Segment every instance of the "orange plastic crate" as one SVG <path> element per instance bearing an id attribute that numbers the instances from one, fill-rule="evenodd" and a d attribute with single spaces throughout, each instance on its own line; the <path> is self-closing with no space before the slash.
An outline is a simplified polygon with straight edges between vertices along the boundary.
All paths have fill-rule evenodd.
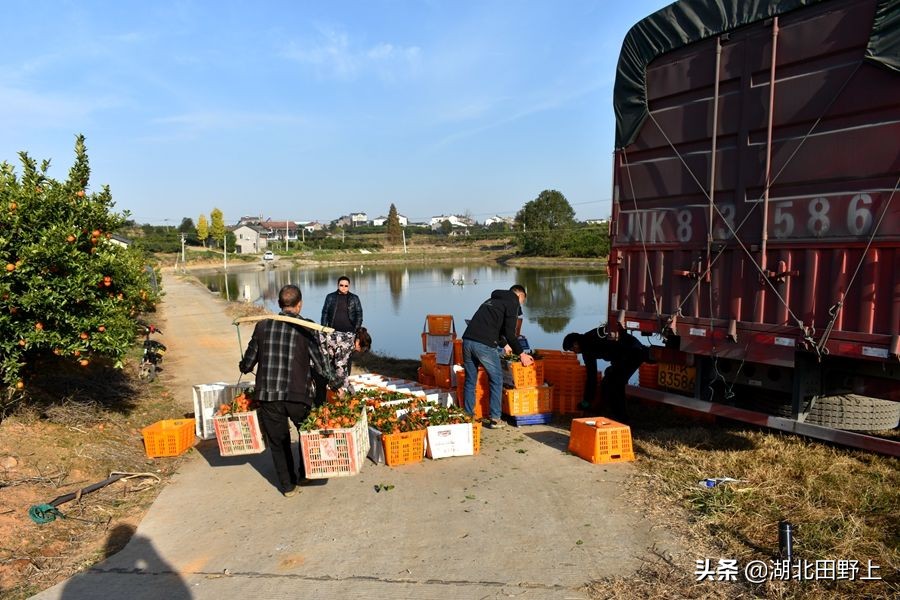
<path id="1" fill-rule="evenodd" d="M 475 392 L 475 404 L 473 414 L 474 418 L 480 418 L 490 416 L 490 396 L 489 379 L 484 369 L 479 366 Z M 465 374 L 463 370 L 456 373 L 457 381 L 457 405 L 464 408 L 464 396 Z"/>
<path id="2" fill-rule="evenodd" d="M 178 456 L 184 452 L 193 445 L 195 437 L 194 424 L 194 419 L 175 419 L 173 420 L 163 420 L 146 427 L 141 430 L 145 445 L 145 452 L 149 458 Z"/>
<path id="3" fill-rule="evenodd" d="M 512 416 L 530 415 L 551 412 L 553 408 L 552 400 L 553 390 L 549 385 L 529 388 L 504 389 L 502 405 L 503 413 Z"/>
<path id="4" fill-rule="evenodd" d="M 452 380 L 452 365 L 436 365 L 434 368 L 434 378 L 436 386 L 443 389 L 450 389 Z"/>
<path id="5" fill-rule="evenodd" d="M 482 425 L 480 421 L 474 421 L 472 425 L 473 425 L 473 451 L 474 455 L 478 455 L 480 451 L 480 442 Z"/>
<path id="6" fill-rule="evenodd" d="M 435 335 L 446 335 L 455 330 L 454 320 L 452 315 L 426 315 L 426 332 Z"/>
<path id="7" fill-rule="evenodd" d="M 516 361 L 503 361 L 502 365 L 505 385 L 517 388 L 528 388 L 543 385 L 545 373 L 543 360 L 535 360 L 533 364 L 527 367 Z"/>
<path id="8" fill-rule="evenodd" d="M 431 352 L 427 352 L 422 354 L 421 355 L 421 369 L 424 374 L 429 375 L 433 375 L 436 364 L 436 354 Z"/>
<path id="9" fill-rule="evenodd" d="M 420 462 L 423 460 L 425 448 L 424 442 L 427 429 L 413 431 L 388 434 L 382 434 L 382 443 L 384 448 L 385 458 L 385 463 L 389 466 L 396 466 Z"/>
<path id="10" fill-rule="evenodd" d="M 461 338 L 455 338 L 453 344 L 453 360 L 454 364 L 463 365 L 463 342 Z"/>
<path id="11" fill-rule="evenodd" d="M 594 464 L 605 463 L 634 461 L 634 455 L 631 435 L 629 426 L 601 417 L 573 419 L 571 427 L 568 451 Z"/>
<path id="12" fill-rule="evenodd" d="M 417 382 L 425 386 L 431 387 L 435 387 L 435 379 L 434 374 L 428 374 L 424 373 L 423 368 L 419 367 L 417 370 Z"/>
<path id="13" fill-rule="evenodd" d="M 580 404 L 583 399 L 583 391 L 569 392 L 554 388 L 552 398 L 552 412 L 559 414 L 574 414 L 581 413 Z"/>

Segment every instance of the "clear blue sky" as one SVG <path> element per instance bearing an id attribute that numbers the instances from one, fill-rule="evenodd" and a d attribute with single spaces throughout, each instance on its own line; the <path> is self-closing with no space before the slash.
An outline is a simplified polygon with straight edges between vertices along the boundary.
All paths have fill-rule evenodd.
<path id="1" fill-rule="evenodd" d="M 128 210 L 139 223 L 174 224 L 220 207 L 228 224 L 249 213 L 280 219 L 329 221 L 349 212 L 365 211 L 370 218 L 386 214 L 391 203 L 414 222 L 439 214 L 469 214 L 479 221 L 493 215 L 511 216 L 546 188 L 563 192 L 581 219 L 608 217 L 614 128 L 611 96 L 621 39 L 635 22 L 669 3 L 662 0 L 590 0 L 492 1 L 440 0 L 297 1 L 91 0 L 80 1 L 6 0 L 0 25 L 0 160 L 19 166 L 18 151 L 52 161 L 51 176 L 64 179 L 73 159 L 75 134 L 84 133 L 92 166 L 91 189 L 110 184 L 117 211 Z"/>

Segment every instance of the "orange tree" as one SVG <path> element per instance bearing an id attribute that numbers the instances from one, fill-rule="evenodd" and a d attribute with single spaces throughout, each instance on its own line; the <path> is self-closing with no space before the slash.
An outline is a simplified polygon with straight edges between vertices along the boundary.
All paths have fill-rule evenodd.
<path id="1" fill-rule="evenodd" d="M 139 313 L 152 309 L 159 295 L 150 285 L 151 271 L 147 270 L 142 253 L 111 242 L 111 234 L 122 226 L 128 215 L 112 213 L 113 201 L 107 185 L 98 192 L 87 192 L 90 170 L 83 136 L 78 136 L 75 147 L 75 161 L 64 182 L 47 177 L 49 160 L 39 165 L 24 152 L 19 154 L 22 168 L 20 177 L 9 163 L 0 163 L 0 339 L 0 387 L 5 389 L 5 401 L 0 400 L 0 409 L 26 387 L 27 367 L 43 355 L 53 354 L 87 366 L 94 358 L 110 360 L 119 368 L 137 332 L 136 318 Z"/>

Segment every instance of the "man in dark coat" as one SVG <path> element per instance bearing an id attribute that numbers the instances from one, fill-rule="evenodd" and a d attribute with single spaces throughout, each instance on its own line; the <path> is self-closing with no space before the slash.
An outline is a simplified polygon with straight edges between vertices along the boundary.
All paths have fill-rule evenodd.
<path id="1" fill-rule="evenodd" d="M 524 352 L 516 336 L 516 326 L 521 305 L 526 302 L 526 289 L 520 285 L 514 285 L 508 290 L 494 290 L 490 298 L 483 303 L 469 321 L 463 336 L 463 361 L 465 372 L 464 401 L 465 410 L 469 415 L 474 414 L 478 364 L 482 366 L 488 375 L 490 386 L 490 420 L 485 424 L 489 428 L 500 428 L 505 425 L 501 417 L 501 409 L 503 378 L 498 346 L 501 340 L 505 341 L 507 351 L 519 355 L 522 365 L 527 366 L 533 364 L 533 358 Z"/>
<path id="2" fill-rule="evenodd" d="M 581 334 L 571 333 L 565 336 L 562 349 L 582 354 L 586 369 L 586 377 L 583 400 L 580 405 L 581 410 L 592 410 L 598 412 L 600 407 L 595 403 L 596 394 L 597 360 L 602 359 L 611 363 L 604 372 L 601 384 L 601 396 L 604 404 L 610 411 L 611 418 L 618 420 L 627 419 L 625 388 L 630 378 L 638 369 L 642 363 L 649 360 L 649 348 L 621 327 L 616 340 L 609 335 L 604 325 Z"/>
<path id="3" fill-rule="evenodd" d="M 257 366 L 254 392 L 261 428 L 271 453 L 277 478 L 283 495 L 289 497 L 299 492 L 298 482 L 306 476 L 301 452 L 299 459 L 299 469 L 295 472 L 288 419 L 298 428 L 309 414 L 313 400 L 309 394 L 310 371 L 318 372 L 322 380 L 337 385 L 333 371 L 327 361 L 323 360 L 317 338 L 314 332 L 298 324 L 268 319 L 257 323 L 239 368 L 242 373 L 249 373 Z M 280 315 L 301 318 L 302 294 L 297 286 L 288 284 L 279 291 Z"/>

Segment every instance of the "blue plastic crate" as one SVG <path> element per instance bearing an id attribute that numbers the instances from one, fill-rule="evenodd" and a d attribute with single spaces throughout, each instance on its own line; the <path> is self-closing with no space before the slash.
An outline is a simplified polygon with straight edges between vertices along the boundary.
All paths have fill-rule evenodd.
<path id="1" fill-rule="evenodd" d="M 511 415 L 503 415 L 504 418 L 512 425 L 517 427 L 527 425 L 547 424 L 552 422 L 553 413 L 551 412 L 528 415 L 513 416 Z"/>

